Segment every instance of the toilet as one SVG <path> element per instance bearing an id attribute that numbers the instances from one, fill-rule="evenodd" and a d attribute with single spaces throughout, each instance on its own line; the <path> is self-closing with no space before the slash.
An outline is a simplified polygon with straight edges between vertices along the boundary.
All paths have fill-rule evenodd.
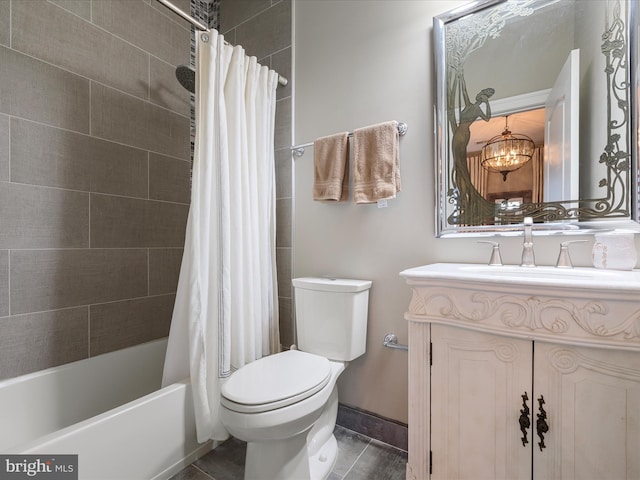
<path id="1" fill-rule="evenodd" d="M 365 353 L 369 291 L 372 281 L 346 279 L 305 277 L 293 279 L 298 344 L 297 348 L 261 358 L 235 371 L 222 386 L 220 419 L 232 436 L 247 442 L 244 480 L 325 480 L 328 476 L 337 458 L 337 443 L 333 433 L 336 421 L 338 405 L 337 379 L 349 362 Z"/>

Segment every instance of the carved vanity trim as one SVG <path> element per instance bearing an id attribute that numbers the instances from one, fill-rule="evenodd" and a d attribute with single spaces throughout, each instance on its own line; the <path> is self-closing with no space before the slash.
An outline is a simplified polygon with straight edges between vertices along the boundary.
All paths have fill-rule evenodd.
<path id="1" fill-rule="evenodd" d="M 605 280 L 602 286 L 567 285 L 515 284 L 507 278 L 503 281 L 492 278 L 490 282 L 479 280 L 464 280 L 446 277 L 446 273 L 436 273 L 431 277 L 419 278 L 407 277 L 407 282 L 412 290 L 412 298 L 405 319 L 414 322 L 439 323 L 510 336 L 565 344 L 634 350 L 640 350 L 640 296 L 608 287 Z M 635 272 L 620 272 L 622 276 L 627 273 L 634 276 Z"/>

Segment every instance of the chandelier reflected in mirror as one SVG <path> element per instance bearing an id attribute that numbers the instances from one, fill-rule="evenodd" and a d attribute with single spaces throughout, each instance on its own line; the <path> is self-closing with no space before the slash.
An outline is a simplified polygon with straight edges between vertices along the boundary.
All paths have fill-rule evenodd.
<path id="1" fill-rule="evenodd" d="M 515 134 L 510 131 L 508 125 L 508 116 L 505 116 L 505 130 L 500 134 L 490 139 L 483 147 L 481 153 L 481 166 L 490 172 L 501 173 L 505 182 L 508 174 L 522 167 L 532 158 L 535 150 L 535 145 L 532 139 L 526 135 L 522 134 Z"/>

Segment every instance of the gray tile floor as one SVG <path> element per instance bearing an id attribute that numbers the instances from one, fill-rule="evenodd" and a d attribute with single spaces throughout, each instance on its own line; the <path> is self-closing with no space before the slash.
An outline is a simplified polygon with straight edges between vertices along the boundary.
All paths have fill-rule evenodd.
<path id="1" fill-rule="evenodd" d="M 336 464 L 327 480 L 405 480 L 405 467 L 407 460 L 407 452 L 398 449 L 342 427 L 337 426 L 334 432 L 338 443 L 339 452 Z M 232 438 L 221 445 L 174 476 L 169 480 L 242 480 L 244 471 L 244 463 L 246 448 L 246 443 Z"/>

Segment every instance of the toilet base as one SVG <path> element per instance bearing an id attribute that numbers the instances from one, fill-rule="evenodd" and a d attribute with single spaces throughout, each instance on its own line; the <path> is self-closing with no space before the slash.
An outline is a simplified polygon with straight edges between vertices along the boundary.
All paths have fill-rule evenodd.
<path id="1" fill-rule="evenodd" d="M 311 480 L 323 480 L 327 479 L 337 460 L 338 448 L 337 441 L 334 435 L 332 434 L 327 441 L 316 454 L 309 459 L 310 475 Z"/>
<path id="2" fill-rule="evenodd" d="M 310 476 L 310 470 L 306 439 L 307 430 L 292 437 L 276 441 L 248 442 L 247 447 L 244 480 L 283 480 L 287 479 L 312 480 Z"/>
<path id="3" fill-rule="evenodd" d="M 326 480 L 336 463 L 338 451 L 337 441 L 333 433 L 315 455 L 309 457 L 306 442 L 306 432 L 288 439 L 276 442 L 248 442 L 244 480 L 281 480 L 285 479 L 306 480 Z"/>

